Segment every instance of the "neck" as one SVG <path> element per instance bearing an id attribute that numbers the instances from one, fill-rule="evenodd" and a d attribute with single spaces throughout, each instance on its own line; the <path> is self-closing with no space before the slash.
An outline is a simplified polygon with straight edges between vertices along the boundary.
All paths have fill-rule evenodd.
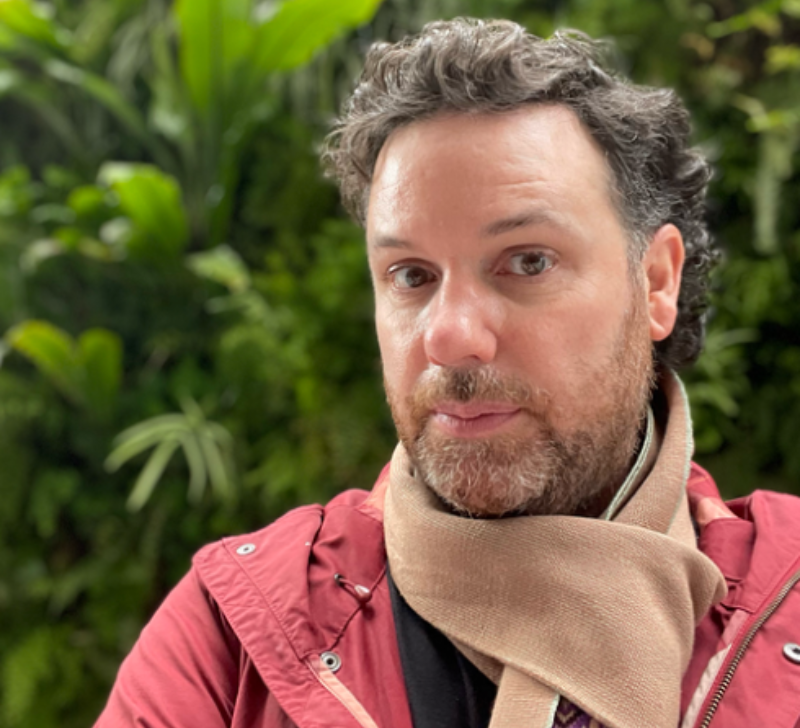
<path id="1" fill-rule="evenodd" d="M 663 424 L 656 419 L 650 406 L 640 433 L 639 444 L 626 471 L 627 475 L 623 480 L 607 487 L 589 502 L 576 511 L 575 516 L 611 520 L 628 501 L 649 474 L 658 457 L 663 437 Z"/>

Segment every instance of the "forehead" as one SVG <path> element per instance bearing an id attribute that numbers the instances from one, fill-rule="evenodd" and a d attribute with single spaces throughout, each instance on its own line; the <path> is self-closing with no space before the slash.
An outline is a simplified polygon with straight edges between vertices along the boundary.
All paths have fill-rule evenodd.
<path id="1" fill-rule="evenodd" d="M 512 112 L 440 115 L 431 119 L 415 122 L 394 132 L 386 142 L 377 160 L 370 193 L 367 220 L 367 234 L 387 224 L 442 223 L 453 213 L 466 224 L 480 225 L 521 205 L 534 206 L 557 215 L 577 215 L 594 206 L 611 207 L 610 173 L 602 151 L 572 110 L 562 105 L 533 105 Z"/>

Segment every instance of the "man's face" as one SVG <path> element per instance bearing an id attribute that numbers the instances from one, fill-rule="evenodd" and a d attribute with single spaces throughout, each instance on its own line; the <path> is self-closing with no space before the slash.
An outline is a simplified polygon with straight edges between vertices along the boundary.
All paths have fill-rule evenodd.
<path id="1" fill-rule="evenodd" d="M 634 453 L 652 381 L 650 283 L 645 263 L 629 264 L 628 240 L 611 199 L 609 173 L 599 148 L 567 107 L 541 104 L 506 114 L 441 116 L 409 125 L 392 134 L 382 150 L 373 177 L 367 220 L 368 252 L 376 299 L 376 322 L 388 399 L 400 437 L 424 481 L 455 508 L 480 517 L 510 513 L 574 513 L 590 509 L 624 478 Z"/>

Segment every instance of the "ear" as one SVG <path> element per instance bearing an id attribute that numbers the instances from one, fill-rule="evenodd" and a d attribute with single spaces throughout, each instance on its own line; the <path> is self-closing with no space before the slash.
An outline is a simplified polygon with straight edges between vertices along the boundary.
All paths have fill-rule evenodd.
<path id="1" fill-rule="evenodd" d="M 650 326 L 650 333 L 652 341 L 661 341 L 670 335 L 674 327 L 678 309 L 677 304 L 680 291 L 681 273 L 685 257 L 685 251 L 681 232 L 672 224 L 665 224 L 656 232 L 642 261 L 642 265 L 647 288 L 648 311 Z"/>

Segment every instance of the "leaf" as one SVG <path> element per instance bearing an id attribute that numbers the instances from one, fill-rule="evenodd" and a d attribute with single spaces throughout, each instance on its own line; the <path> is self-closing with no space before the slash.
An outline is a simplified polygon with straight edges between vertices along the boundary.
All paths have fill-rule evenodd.
<path id="1" fill-rule="evenodd" d="M 29 506 L 29 513 L 39 535 L 43 539 L 51 538 L 56 532 L 59 518 L 63 509 L 69 505 L 80 490 L 81 480 L 80 474 L 75 470 L 63 468 L 49 468 L 45 467 L 30 485 Z"/>
<path id="2" fill-rule="evenodd" d="M 132 257 L 153 262 L 160 262 L 175 258 L 184 248 L 188 241 L 188 224 L 183 206 L 181 189 L 175 179 L 152 165 L 123 163 L 106 163 L 101 169 L 98 176 L 100 182 L 109 185 L 119 197 L 120 211 L 132 221 L 133 229 L 127 247 Z"/>
<path id="3" fill-rule="evenodd" d="M 173 169 L 174 163 L 170 154 L 150 132 L 144 119 L 135 105 L 130 103 L 117 89 L 114 85 L 102 77 L 84 69 L 57 59 L 49 59 L 43 65 L 44 71 L 53 79 L 79 88 L 98 102 L 124 125 L 153 156 L 163 168 Z"/>
<path id="4" fill-rule="evenodd" d="M 218 423 L 208 421 L 199 405 L 192 399 L 186 398 L 181 402 L 184 413 L 157 416 L 134 425 L 117 436 L 115 448 L 106 459 L 105 468 L 112 472 L 130 459 L 151 447 L 155 449 L 140 475 L 129 500 L 128 507 L 132 510 L 139 510 L 149 499 L 169 460 L 176 447 L 182 447 L 190 472 L 188 499 L 194 504 L 201 499 L 209 477 L 214 491 L 220 499 L 229 499 L 233 492 L 232 474 L 234 468 L 228 456 L 233 440 L 228 430 Z"/>
<path id="5" fill-rule="evenodd" d="M 85 401 L 95 412 L 108 412 L 114 405 L 121 380 L 122 370 L 122 342 L 118 335 L 107 330 L 95 328 L 85 331 L 78 340 L 79 361 L 83 369 Z"/>
<path id="6" fill-rule="evenodd" d="M 223 500 L 229 498 L 232 494 L 232 489 L 230 480 L 223 456 L 221 455 L 219 445 L 210 437 L 205 433 L 199 437 L 199 442 L 203 452 L 210 477 L 212 487 L 218 496 Z"/>
<path id="7" fill-rule="evenodd" d="M 742 13 L 731 17 L 725 20 L 712 23 L 707 27 L 707 35 L 711 38 L 720 38 L 734 33 L 747 31 L 756 28 L 768 35 L 775 36 L 780 32 L 780 21 L 778 14 L 781 10 L 782 0 L 768 0 Z"/>
<path id="8" fill-rule="evenodd" d="M 133 512 L 139 511 L 149 499 L 157 483 L 161 477 L 172 456 L 180 443 L 177 437 L 168 437 L 157 446 L 145 466 L 142 470 L 127 501 L 127 508 Z"/>
<path id="9" fill-rule="evenodd" d="M 759 157 L 754 190 L 755 224 L 755 233 L 754 248 L 760 253 L 767 255 L 775 254 L 779 248 L 778 231 L 778 224 L 782 185 L 791 175 L 793 170 L 792 161 L 794 152 L 800 145 L 800 125 L 794 129 L 785 130 L 780 128 L 763 132 L 760 138 Z"/>
<path id="10" fill-rule="evenodd" d="M 25 166 L 8 166 L 0 175 L 0 217 L 15 217 L 25 214 L 31 209 L 33 202 L 33 186 L 31 182 L 29 171 Z"/>
<path id="11" fill-rule="evenodd" d="M 775 74 L 787 70 L 800 70 L 800 46 L 796 45 L 776 45 L 771 47 L 767 48 L 766 53 L 767 62 L 766 67 L 768 73 Z"/>
<path id="12" fill-rule="evenodd" d="M 29 77 L 13 88 L 13 92 L 18 98 L 33 109 L 41 119 L 77 159 L 84 159 L 87 155 L 84 145 L 77 133 L 74 121 L 65 111 L 63 104 L 59 104 L 58 99 L 53 97 L 52 89 L 48 84 L 35 82 Z"/>
<path id="13" fill-rule="evenodd" d="M 75 343 L 67 333 L 46 321 L 38 320 L 28 320 L 14 327 L 6 333 L 6 341 L 15 349 L 31 360 L 40 371 L 69 399 L 76 403 L 84 403 L 84 393 L 81 386 L 82 374 Z"/>
<path id="14" fill-rule="evenodd" d="M 184 415 L 175 413 L 170 413 L 150 418 L 128 428 L 118 435 L 116 439 L 119 442 L 132 439 L 148 433 L 157 428 L 184 428 L 188 426 Z"/>
<path id="15" fill-rule="evenodd" d="M 232 292 L 239 292 L 249 289 L 251 283 L 249 271 L 240 256 L 232 249 L 225 245 L 220 245 L 206 252 L 198 253 L 188 256 L 186 264 L 196 275 L 226 286 Z"/>
<path id="16" fill-rule="evenodd" d="M 67 201 L 68 206 L 72 209 L 78 219 L 91 220 L 103 215 L 107 211 L 109 207 L 108 201 L 109 193 L 103 189 L 94 185 L 82 185 L 70 191 Z"/>
<path id="17" fill-rule="evenodd" d="M 6 341 L 15 349 L 31 360 L 40 371 L 71 401 L 88 407 L 99 414 L 107 413 L 114 403 L 121 376 L 121 342 L 118 335 L 105 329 L 90 329 L 83 333 L 77 342 L 64 331 L 46 321 L 29 320 L 12 328 L 6 335 Z"/>
<path id="18" fill-rule="evenodd" d="M 189 431 L 184 415 L 170 414 L 151 418 L 129 428 L 119 434 L 115 440 L 117 444 L 115 448 L 108 456 L 104 465 L 109 472 L 114 472 L 130 459 L 160 442 L 166 437 L 181 437 L 183 432 Z"/>
<path id="19" fill-rule="evenodd" d="M 309 61 L 316 51 L 346 30 L 360 26 L 370 20 L 380 4 L 379 0 L 287 0 L 273 17 L 262 25 L 258 35 L 254 65 L 261 73 L 289 70 Z"/>
<path id="20" fill-rule="evenodd" d="M 69 34 L 66 29 L 57 27 L 44 13 L 41 6 L 25 0 L 0 0 L 0 23 L 15 34 L 31 41 L 59 50 L 65 49 L 69 42 Z"/>
<path id="21" fill-rule="evenodd" d="M 207 469 L 205 460 L 197 438 L 194 433 L 186 433 L 180 440 L 189 467 L 190 475 L 190 479 L 188 493 L 188 498 L 191 503 L 196 504 L 200 502 L 204 491 L 207 479 Z"/>
<path id="22" fill-rule="evenodd" d="M 40 694 L 40 686 L 51 677 L 54 669 L 52 658 L 53 632 L 51 627 L 44 626 L 28 632 L 4 657 L 2 664 L 2 683 L 4 700 L 0 707 L 3 724 L 11 726 L 20 725 L 22 720 Z"/>
<path id="23" fill-rule="evenodd" d="M 180 69 L 194 107 L 203 115 L 222 110 L 216 105 L 222 102 L 230 75 L 243 59 L 248 58 L 255 38 L 254 27 L 251 20 L 251 0 L 177 0 L 174 12 L 180 28 Z"/>
<path id="24" fill-rule="evenodd" d="M 177 143 L 181 149 L 184 157 L 190 158 L 192 145 L 195 139 L 194 130 L 191 126 L 191 110 L 188 103 L 186 87 L 180 78 L 173 59 L 173 53 L 165 27 L 160 25 L 151 30 L 151 52 L 155 72 L 151 79 L 152 95 L 148 118 L 152 127 L 167 138 Z"/>

